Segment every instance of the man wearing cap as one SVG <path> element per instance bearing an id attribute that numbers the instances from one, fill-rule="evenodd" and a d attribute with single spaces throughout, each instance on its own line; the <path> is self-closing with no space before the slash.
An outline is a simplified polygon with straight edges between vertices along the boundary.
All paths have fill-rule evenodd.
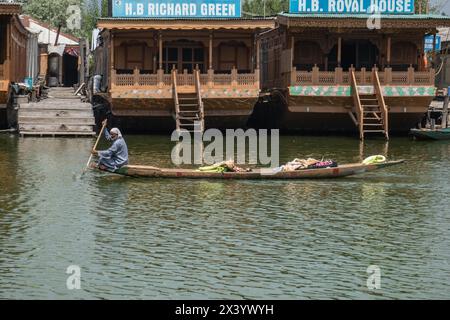
<path id="1" fill-rule="evenodd" d="M 105 127 L 105 138 L 109 141 L 113 141 L 112 145 L 108 150 L 102 151 L 92 150 L 92 154 L 99 156 L 98 167 L 102 170 L 115 171 L 123 166 L 128 164 L 128 149 L 126 144 L 119 129 L 118 128 L 114 128 L 109 131 Z"/>

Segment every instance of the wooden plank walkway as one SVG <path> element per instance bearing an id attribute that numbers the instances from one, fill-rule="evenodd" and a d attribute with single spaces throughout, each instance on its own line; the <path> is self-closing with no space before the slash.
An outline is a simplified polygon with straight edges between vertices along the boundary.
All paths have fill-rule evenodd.
<path id="1" fill-rule="evenodd" d="M 82 102 L 79 96 L 75 96 L 72 88 L 52 88 L 49 93 L 48 98 L 36 103 L 28 103 L 20 105 L 18 114 L 19 134 L 24 136 L 95 136 L 94 132 L 95 120 L 91 104 Z"/>

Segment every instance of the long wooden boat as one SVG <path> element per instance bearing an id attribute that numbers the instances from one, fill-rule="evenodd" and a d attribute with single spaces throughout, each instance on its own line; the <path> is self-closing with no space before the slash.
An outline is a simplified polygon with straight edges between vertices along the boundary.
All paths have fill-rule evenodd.
<path id="1" fill-rule="evenodd" d="M 413 136 L 419 139 L 438 140 L 450 140 L 450 128 L 445 128 L 443 129 L 437 129 L 433 130 L 429 129 L 411 129 L 410 132 Z"/>
<path id="2" fill-rule="evenodd" d="M 192 169 L 184 169 L 160 168 L 152 166 L 134 165 L 127 165 L 113 172 L 120 175 L 135 177 L 162 178 L 177 178 L 200 179 L 316 179 L 335 178 L 349 176 L 363 173 L 399 164 L 404 162 L 404 160 L 399 160 L 376 164 L 366 164 L 358 163 L 341 165 L 337 167 L 331 168 L 311 169 L 299 170 L 288 172 L 281 172 L 275 173 L 271 168 L 255 169 L 250 172 L 233 172 L 219 173 L 203 172 Z"/>

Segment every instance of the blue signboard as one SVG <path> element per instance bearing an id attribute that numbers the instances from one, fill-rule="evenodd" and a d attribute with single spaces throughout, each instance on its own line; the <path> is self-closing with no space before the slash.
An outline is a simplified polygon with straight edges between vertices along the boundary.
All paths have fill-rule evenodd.
<path id="1" fill-rule="evenodd" d="M 429 35 L 424 37 L 424 52 L 434 51 L 433 50 L 433 35 Z M 441 37 L 438 35 L 436 35 L 435 50 L 436 51 L 442 50 L 441 49 Z"/>
<path id="2" fill-rule="evenodd" d="M 290 4 L 289 13 L 314 13 L 351 14 L 371 14 L 375 13 L 386 14 L 414 14 L 414 0 L 290 0 Z"/>
<path id="3" fill-rule="evenodd" d="M 241 0 L 113 0 L 113 17 L 130 18 L 232 18 L 241 17 Z"/>

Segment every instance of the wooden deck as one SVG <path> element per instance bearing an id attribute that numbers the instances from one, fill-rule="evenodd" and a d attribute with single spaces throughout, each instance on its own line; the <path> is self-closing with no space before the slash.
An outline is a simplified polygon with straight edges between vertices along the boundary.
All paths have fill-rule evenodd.
<path id="1" fill-rule="evenodd" d="M 95 136 L 94 130 L 95 122 L 91 104 L 87 103 L 81 102 L 79 96 L 74 96 L 72 88 L 53 88 L 49 94 L 49 98 L 40 102 L 23 104 L 19 105 L 18 117 L 19 135 L 24 136 Z"/>

